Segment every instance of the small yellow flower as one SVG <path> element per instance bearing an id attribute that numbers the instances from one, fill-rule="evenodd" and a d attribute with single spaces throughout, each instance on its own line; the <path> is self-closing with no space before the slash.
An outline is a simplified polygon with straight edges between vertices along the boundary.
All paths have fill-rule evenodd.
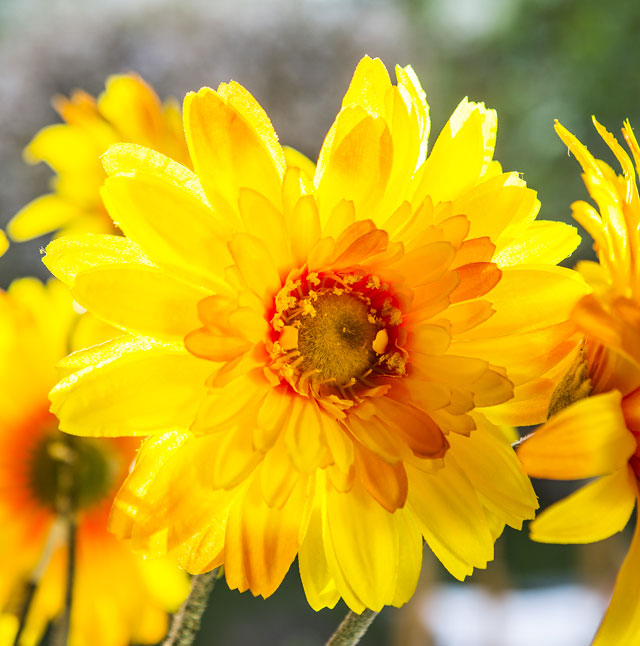
<path id="1" fill-rule="evenodd" d="M 4 255 L 4 254 L 7 250 L 9 246 L 9 242 L 4 231 L 0 230 L 0 256 Z"/>
<path id="2" fill-rule="evenodd" d="M 581 299 L 572 312 L 572 318 L 586 339 L 570 375 L 575 387 L 566 401 L 579 400 L 552 416 L 549 422 L 523 443 L 518 454 L 529 474 L 537 477 L 566 480 L 596 478 L 564 500 L 544 511 L 531 525 L 531 537 L 535 540 L 554 543 L 589 543 L 607 538 L 625 527 L 638 500 L 640 409 L 640 204 L 633 163 L 616 139 L 594 119 L 595 126 L 622 166 L 623 174 L 618 176 L 605 162 L 595 159 L 575 137 L 558 123 L 555 130 L 582 166 L 584 183 L 599 209 L 583 201 L 572 204 L 574 218 L 588 230 L 594 240 L 599 263 L 583 262 L 578 266 L 594 291 Z M 627 557 L 619 572 L 612 601 L 594 641 L 599 646 L 639 643 L 640 617 L 638 574 L 640 567 L 640 524 L 636 523 L 635 534 Z M 628 121 L 621 130 L 635 161 L 636 168 L 640 170 L 640 149 Z"/>
<path id="3" fill-rule="evenodd" d="M 411 67 L 396 68 L 397 85 L 393 85 L 381 61 L 364 58 L 357 68 L 338 115 L 323 144 L 317 166 L 297 152 L 282 148 L 267 116 L 252 96 L 235 81 L 187 95 L 184 106 L 185 130 L 195 173 L 151 150 L 132 145 L 113 146 L 103 158 L 108 175 L 102 198 L 127 237 L 88 235 L 59 239 L 49 246 L 45 262 L 89 311 L 122 329 L 124 335 L 106 344 L 71 355 L 63 363 L 68 375 L 50 394 L 64 430 L 79 435 L 149 435 L 112 511 L 111 528 L 138 549 L 152 553 L 173 552 L 188 571 L 199 573 L 223 564 L 229 586 L 267 597 L 277 588 L 297 554 L 307 598 L 314 609 L 334 605 L 341 596 L 354 611 L 404 603 L 414 591 L 421 564 L 423 537 L 452 574 L 461 579 L 493 558 L 493 543 L 506 524 L 517 527 L 534 513 L 536 498 L 498 424 L 543 420 L 557 367 L 575 344 L 573 325 L 567 322 L 570 307 L 585 291 L 573 272 L 553 266 L 573 250 L 579 240 L 572 226 L 534 220 L 540 203 L 516 173 L 504 172 L 493 158 L 496 112 L 463 100 L 426 156 L 430 120 L 424 93 Z"/>
<path id="4" fill-rule="evenodd" d="M 75 91 L 70 99 L 60 96 L 54 97 L 53 106 L 65 122 L 43 128 L 26 147 L 24 157 L 30 163 L 46 162 L 57 175 L 52 181 L 54 192 L 35 199 L 14 216 L 8 226 L 8 233 L 15 241 L 23 241 L 54 231 L 69 232 L 88 231 L 114 233 L 115 229 L 102 204 L 99 191 L 105 177 L 100 158 L 112 143 L 127 141 L 151 147 L 182 163 L 187 163 L 189 158 L 182 130 L 179 108 L 171 101 L 162 104 L 151 87 L 135 74 L 111 76 L 107 81 L 105 90 L 97 100 L 82 90 Z"/>
<path id="5" fill-rule="evenodd" d="M 131 439 L 103 440 L 72 438 L 59 432 L 56 418 L 48 410 L 47 392 L 56 380 L 55 362 L 67 352 L 70 334 L 89 341 L 103 326 L 86 318 L 79 322 L 66 289 L 55 280 L 46 287 L 34 279 L 24 279 L 14 282 L 7 293 L 0 293 L 0 492 L 0 614 L 9 645 L 18 623 L 9 616 L 21 614 L 28 580 L 43 561 L 43 554 L 52 548 L 51 557 L 39 583 L 20 644 L 24 646 L 38 643 L 49 621 L 60 613 L 65 597 L 67 549 L 59 515 L 72 503 L 77 510 L 76 564 L 71 621 L 70 645 L 124 646 L 130 643 L 153 643 L 161 639 L 167 628 L 166 610 L 175 610 L 189 588 L 185 576 L 168 562 L 144 562 L 106 530 L 112 496 L 126 475 L 137 445 Z M 162 598 L 157 586 L 170 590 L 168 598 Z"/>

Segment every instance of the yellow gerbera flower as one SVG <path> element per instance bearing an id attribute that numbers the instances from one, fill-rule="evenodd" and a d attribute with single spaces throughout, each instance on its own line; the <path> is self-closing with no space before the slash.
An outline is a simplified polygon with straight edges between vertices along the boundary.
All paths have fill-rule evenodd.
<path id="1" fill-rule="evenodd" d="M 412 595 L 420 568 L 423 536 L 454 577 L 463 578 L 492 558 L 494 541 L 506 523 L 517 527 L 533 513 L 537 501 L 505 437 L 488 419 L 539 421 L 546 410 L 551 380 L 544 378 L 575 344 L 568 308 L 583 293 L 581 280 L 552 264 L 572 251 L 579 238 L 570 226 L 534 221 L 539 203 L 516 173 L 504 173 L 492 158 L 496 127 L 496 112 L 464 99 L 426 157 L 429 120 L 425 96 L 411 67 L 398 68 L 395 87 L 380 60 L 362 59 L 315 165 L 297 152 L 282 149 L 268 117 L 252 96 L 235 82 L 189 94 L 184 103 L 185 130 L 195 173 L 155 152 L 135 145 L 115 145 L 103 158 L 109 177 L 102 198 L 127 237 L 88 235 L 57 240 L 49 246 L 45 262 L 87 309 L 124 330 L 120 339 L 67 357 L 63 365 L 68 374 L 50 395 L 64 430 L 81 435 L 149 435 L 111 515 L 112 530 L 146 552 L 175 552 L 185 569 L 198 574 L 224 563 L 228 585 L 267 597 L 275 590 L 298 553 L 303 584 L 312 607 L 333 606 L 341 596 L 354 611 L 404 603 Z"/>
<path id="2" fill-rule="evenodd" d="M 616 139 L 594 119 L 595 126 L 622 166 L 623 175 L 619 176 L 603 161 L 595 159 L 581 143 L 561 125 L 555 125 L 559 136 L 581 164 L 586 187 L 598 206 L 599 212 L 590 204 L 580 201 L 572 205 L 573 215 L 592 235 L 600 263 L 582 262 L 578 267 L 592 285 L 594 292 L 581 299 L 572 312 L 572 318 L 585 336 L 584 345 L 572 370 L 562 384 L 557 407 L 579 400 L 550 418 L 548 423 L 523 443 L 518 453 L 529 474 L 538 477 L 556 479 L 597 478 L 565 499 L 546 510 L 530 525 L 533 540 L 557 543 L 587 543 L 607 538 L 625 527 L 636 504 L 640 471 L 640 451 L 637 440 L 640 432 L 640 276 L 639 251 L 640 204 L 633 163 Z M 638 573 L 640 569 L 640 526 L 637 522 L 631 547 L 618 576 L 612 601 L 594 642 L 601 646 L 638 643 L 640 634 L 640 617 Z M 635 160 L 636 168 L 640 169 L 640 149 L 628 121 L 621 130 Z"/>
<path id="3" fill-rule="evenodd" d="M 17 630 L 17 621 L 9 621 L 9 615 L 19 616 L 24 606 L 28 581 L 35 570 L 45 568 L 32 601 L 20 645 L 37 644 L 49 621 L 59 615 L 65 599 L 67 548 L 58 518 L 63 498 L 74 498 L 77 511 L 76 560 L 69 644 L 115 646 L 135 642 L 152 643 L 161 639 L 167 628 L 166 608 L 174 611 L 189 589 L 186 577 L 168 562 L 145 563 L 107 531 L 108 512 L 114 493 L 128 472 L 137 444 L 131 439 L 99 440 L 66 437 L 57 430 L 57 420 L 48 410 L 48 391 L 56 380 L 55 361 L 67 352 L 70 333 L 88 340 L 102 326 L 77 321 L 67 289 L 56 281 L 45 287 L 33 278 L 14 282 L 7 293 L 0 293 L 0 492 L 0 613 L 7 633 Z M 13 644 L 13 635 L 5 634 L 2 644 Z"/>
<path id="4" fill-rule="evenodd" d="M 30 163 L 46 162 L 57 175 L 53 182 L 54 192 L 37 198 L 23 208 L 9 223 L 8 232 L 11 238 L 21 242 L 54 231 L 70 232 L 87 231 L 115 233 L 114 224 L 107 214 L 98 193 L 105 177 L 100 157 L 113 143 L 127 141 L 151 147 L 182 163 L 188 163 L 189 157 L 182 129 L 179 108 L 172 100 L 162 104 L 151 87 L 135 74 L 111 76 L 107 81 L 105 90 L 97 100 L 82 90 L 75 91 L 70 99 L 60 96 L 54 97 L 53 106 L 65 122 L 43 128 L 26 147 L 24 157 Z"/>

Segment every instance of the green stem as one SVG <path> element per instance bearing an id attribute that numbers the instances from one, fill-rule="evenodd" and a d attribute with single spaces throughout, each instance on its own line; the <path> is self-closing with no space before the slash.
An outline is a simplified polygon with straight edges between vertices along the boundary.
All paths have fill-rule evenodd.
<path id="1" fill-rule="evenodd" d="M 349 612 L 336 631 L 325 646 L 352 646 L 358 643 L 369 627 L 375 618 L 380 613 L 365 609 L 362 614 L 357 614 L 353 612 Z"/>
<path id="2" fill-rule="evenodd" d="M 201 619 L 207 605 L 208 599 L 218 577 L 218 569 L 192 577 L 191 590 L 188 597 L 174 616 L 169 634 L 162 646 L 191 646 L 200 627 Z"/>

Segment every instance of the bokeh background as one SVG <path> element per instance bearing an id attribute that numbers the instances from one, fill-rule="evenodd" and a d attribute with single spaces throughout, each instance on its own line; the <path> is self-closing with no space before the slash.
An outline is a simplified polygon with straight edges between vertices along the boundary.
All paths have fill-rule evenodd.
<path id="1" fill-rule="evenodd" d="M 187 0 L 158 2 L 153 0 L 0 0 L 0 228 L 23 205 L 46 190 L 52 173 L 44 166 L 26 166 L 21 151 L 38 129 L 58 119 L 50 106 L 50 96 L 81 88 L 98 95 L 108 74 L 137 71 L 163 96 L 182 97 L 186 91 L 233 78 L 249 88 L 269 113 L 282 141 L 315 158 L 360 56 L 380 56 L 388 66 L 411 63 L 422 81 L 431 109 L 433 139 L 464 95 L 499 110 L 497 157 L 506 169 L 520 171 L 542 200 L 542 218 L 570 221 L 570 202 L 587 197 L 576 164 L 553 132 L 553 120 L 557 118 L 596 153 L 612 161 L 591 124 L 592 113 L 615 134 L 626 117 L 640 129 L 640 3 L 623 0 L 367 0 Z M 586 644 L 595 630 L 630 538 L 625 533 L 598 544 L 576 547 L 535 545 L 522 533 L 507 531 L 497 544 L 497 557 L 487 570 L 474 575 L 468 585 L 456 585 L 427 552 L 421 584 L 412 602 L 402 609 L 386 609 L 362 642 L 366 646 L 509 646 Z M 316 614 L 307 607 L 294 566 L 278 593 L 267 601 L 229 591 L 219 582 L 197 644 L 304 646 L 324 643 L 346 611 L 343 606 Z M 46 239 L 14 245 L 0 262 L 0 288 L 22 275 L 47 276 L 38 254 Z M 542 506 L 566 494 L 570 485 L 539 483 Z M 592 253 L 588 238 L 566 265 Z"/>

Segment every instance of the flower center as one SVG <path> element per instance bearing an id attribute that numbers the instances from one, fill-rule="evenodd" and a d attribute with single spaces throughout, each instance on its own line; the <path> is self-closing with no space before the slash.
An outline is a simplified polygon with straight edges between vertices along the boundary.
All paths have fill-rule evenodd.
<path id="1" fill-rule="evenodd" d="M 58 512 L 70 509 L 78 510 L 92 506 L 108 494 L 114 485 L 119 463 L 104 444 L 89 439 L 63 436 L 60 432 L 44 434 L 33 450 L 29 466 L 28 478 L 31 492 L 40 503 Z"/>
<path id="2" fill-rule="evenodd" d="M 373 349 L 373 344 L 379 328 L 369 313 L 364 301 L 347 294 L 326 293 L 318 296 L 314 304 L 314 311 L 301 317 L 298 332 L 298 350 L 302 359 L 299 366 L 303 372 L 313 370 L 317 375 L 314 379 L 322 381 L 329 380 L 340 386 L 345 386 L 369 370 L 376 363 L 376 354 Z"/>
<path id="3" fill-rule="evenodd" d="M 406 352 L 400 347 L 402 314 L 389 287 L 376 276 L 353 271 L 348 273 L 304 274 L 289 279 L 275 299 L 275 313 L 271 321 L 274 333 L 270 351 L 272 361 L 268 368 L 278 381 L 285 380 L 299 393 L 316 398 L 335 395 L 342 400 L 358 399 L 366 390 L 377 387 L 375 376 L 401 376 L 405 374 Z"/>

